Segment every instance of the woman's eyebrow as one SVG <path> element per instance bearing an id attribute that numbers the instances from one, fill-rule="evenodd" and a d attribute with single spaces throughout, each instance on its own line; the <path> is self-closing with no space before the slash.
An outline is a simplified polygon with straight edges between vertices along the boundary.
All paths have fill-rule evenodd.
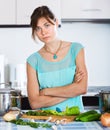
<path id="1" fill-rule="evenodd" d="M 49 22 L 45 22 L 43 25 L 49 24 Z M 42 27 L 38 25 L 37 25 L 36 27 Z"/>
<path id="2" fill-rule="evenodd" d="M 44 25 L 47 24 L 51 23 L 50 22 L 46 22 L 45 24 L 44 22 Z"/>

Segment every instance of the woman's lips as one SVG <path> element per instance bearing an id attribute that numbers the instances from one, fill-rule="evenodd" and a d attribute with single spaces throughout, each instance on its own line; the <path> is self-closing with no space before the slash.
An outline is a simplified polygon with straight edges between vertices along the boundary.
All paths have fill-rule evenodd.
<path id="1" fill-rule="evenodd" d="M 44 39 L 49 38 L 49 36 L 45 36 L 45 37 L 42 38 Z"/>
<path id="2" fill-rule="evenodd" d="M 47 37 L 43 37 L 43 40 L 46 40 L 50 38 L 48 35 Z"/>

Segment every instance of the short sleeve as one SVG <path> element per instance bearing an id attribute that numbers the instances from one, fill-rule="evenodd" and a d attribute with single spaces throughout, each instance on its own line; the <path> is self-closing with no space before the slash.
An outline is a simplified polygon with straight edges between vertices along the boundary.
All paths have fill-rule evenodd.
<path id="1" fill-rule="evenodd" d="M 76 57 L 80 51 L 80 50 L 84 48 L 84 46 L 83 45 L 79 43 L 73 42 L 72 45 L 72 54 L 74 54 L 75 59 Z"/>
<path id="2" fill-rule="evenodd" d="M 38 52 L 34 53 L 27 58 L 27 63 L 29 63 L 32 67 L 33 69 L 37 70 L 38 66 L 37 63 L 38 65 L 37 53 Z"/>

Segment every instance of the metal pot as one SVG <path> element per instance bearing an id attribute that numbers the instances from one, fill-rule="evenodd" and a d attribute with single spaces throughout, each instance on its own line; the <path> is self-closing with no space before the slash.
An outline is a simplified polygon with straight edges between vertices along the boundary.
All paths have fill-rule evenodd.
<path id="1" fill-rule="evenodd" d="M 19 90 L 17 90 L 9 88 L 0 88 L 0 115 L 1 115 L 5 114 L 8 110 L 15 107 L 16 108 L 22 109 L 21 108 L 21 91 Z"/>
<path id="2" fill-rule="evenodd" d="M 99 109 L 101 113 L 108 112 L 110 112 L 110 91 L 106 91 L 102 90 L 99 92 Z"/>

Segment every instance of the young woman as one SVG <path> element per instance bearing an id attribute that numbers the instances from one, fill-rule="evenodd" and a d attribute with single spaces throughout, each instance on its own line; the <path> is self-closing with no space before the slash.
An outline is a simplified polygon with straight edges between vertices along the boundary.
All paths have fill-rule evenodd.
<path id="1" fill-rule="evenodd" d="M 83 111 L 83 104 L 82 100 L 81 95 L 86 93 L 87 89 L 87 73 L 84 56 L 84 51 L 83 47 L 80 43 L 64 41 L 60 39 L 57 35 L 58 21 L 54 15 L 51 11 L 47 6 L 42 6 L 35 9 L 31 16 L 32 35 L 35 40 L 36 36 L 38 39 L 44 43 L 45 43 L 43 47 L 39 51 L 32 54 L 27 58 L 27 84 L 28 96 L 30 104 L 33 110 L 34 109 L 49 109 L 56 110 L 56 108 L 60 108 L 61 111 L 63 111 L 67 105 L 68 107 L 75 106 L 79 106 L 80 110 Z"/>

